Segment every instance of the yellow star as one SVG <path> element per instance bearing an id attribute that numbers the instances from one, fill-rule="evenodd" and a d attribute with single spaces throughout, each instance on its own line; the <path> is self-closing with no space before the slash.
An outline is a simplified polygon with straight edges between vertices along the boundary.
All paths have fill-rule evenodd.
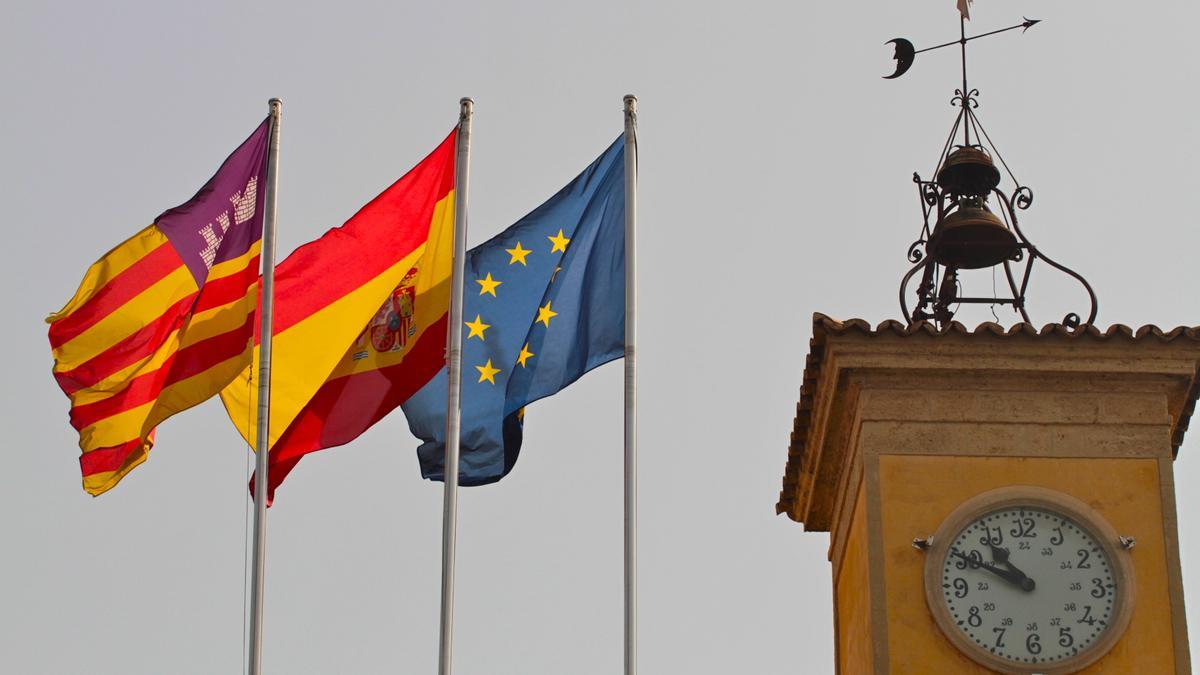
<path id="1" fill-rule="evenodd" d="M 504 282 L 494 280 L 489 272 L 484 279 L 477 279 L 476 282 L 481 285 L 480 295 L 490 294 L 494 297 L 496 297 L 495 289 Z"/>
<path id="2" fill-rule="evenodd" d="M 526 363 L 527 359 L 536 355 L 528 350 L 528 342 L 522 347 L 517 359 L 517 361 L 523 368 L 526 367 Z"/>
<path id="3" fill-rule="evenodd" d="M 477 337 L 482 340 L 486 340 L 484 333 L 491 326 L 482 322 L 480 315 L 477 315 L 473 322 L 463 322 L 469 329 L 469 334 L 467 340 L 473 337 Z"/>
<path id="4" fill-rule="evenodd" d="M 492 366 L 492 362 L 489 358 L 484 366 L 474 366 L 480 373 L 480 377 L 477 383 L 482 383 L 486 381 L 494 385 L 496 384 L 494 377 L 501 370 Z"/>
<path id="5" fill-rule="evenodd" d="M 570 241 L 570 239 L 566 238 L 562 229 L 560 228 L 557 235 L 546 237 L 551 241 L 552 245 L 551 253 L 560 251 L 565 252 L 567 245 Z"/>
<path id="6" fill-rule="evenodd" d="M 526 257 L 531 251 L 522 248 L 521 243 L 517 241 L 515 248 L 505 250 L 511 255 L 510 265 L 519 262 L 524 266 L 527 266 Z"/>
<path id="7" fill-rule="evenodd" d="M 546 307 L 539 307 L 538 312 L 538 316 L 534 322 L 542 322 L 547 328 L 549 325 L 550 319 L 559 313 L 551 311 L 551 301 L 548 301 Z"/>

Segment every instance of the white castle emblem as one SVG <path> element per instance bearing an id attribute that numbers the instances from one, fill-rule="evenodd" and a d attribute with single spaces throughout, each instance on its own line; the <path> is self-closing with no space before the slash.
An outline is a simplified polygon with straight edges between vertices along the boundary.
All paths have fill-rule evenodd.
<path id="1" fill-rule="evenodd" d="M 199 253 L 207 269 L 211 269 L 216 257 L 217 250 L 224 235 L 230 227 L 230 217 L 227 211 L 217 216 L 215 222 L 206 225 L 198 232 L 205 239 L 206 247 Z M 233 223 L 239 225 L 247 221 L 254 215 L 256 207 L 257 175 L 249 180 L 244 190 L 235 193 L 230 199 L 233 209 Z"/>

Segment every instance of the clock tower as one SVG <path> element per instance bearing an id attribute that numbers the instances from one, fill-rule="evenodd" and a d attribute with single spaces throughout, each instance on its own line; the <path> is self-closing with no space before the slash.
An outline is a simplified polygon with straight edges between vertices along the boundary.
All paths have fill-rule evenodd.
<path id="1" fill-rule="evenodd" d="M 983 324 L 971 330 L 959 324 L 841 321 L 816 314 L 778 509 L 810 531 L 830 533 L 837 661 L 840 673 L 1190 673 L 1180 567 L 1172 465 L 1200 390 L 1200 329 L 1111 328 Z"/>
<path id="2" fill-rule="evenodd" d="M 958 42 L 963 52 L 963 87 L 956 91 L 957 118 L 931 180 L 915 175 L 924 220 L 899 291 L 904 321 L 841 321 L 816 313 L 777 510 L 811 531 L 830 533 L 836 659 L 839 673 L 1190 673 L 1172 466 L 1200 392 L 1200 328 L 1097 326 L 1097 298 L 1082 276 L 1045 255 L 1022 232 L 1019 219 L 1033 203 L 1033 190 L 1019 182 L 974 115 L 978 93 L 966 86 L 966 28 Z M 1057 270 L 1078 281 L 1088 310 L 1037 328 L 1025 308 L 1033 266 Z M 954 320 L 959 307 L 973 303 L 1010 308 L 1019 320 L 1009 327 L 989 322 L 970 328 Z M 980 298 L 966 293 L 974 269 L 1007 281 L 1007 291 Z M 897 38 L 897 78 L 921 51 Z"/>

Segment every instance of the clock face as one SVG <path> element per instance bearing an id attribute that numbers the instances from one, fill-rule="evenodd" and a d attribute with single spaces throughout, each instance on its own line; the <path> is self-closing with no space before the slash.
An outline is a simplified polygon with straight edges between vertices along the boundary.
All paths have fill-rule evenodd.
<path id="1" fill-rule="evenodd" d="M 942 596 L 959 629 L 972 641 L 1003 659 L 1022 664 L 1050 664 L 1077 655 L 1098 640 L 1113 620 L 1114 602 L 1120 593 L 1110 560 L 1094 536 L 1066 516 L 1043 508 L 1027 507 L 1006 507 L 982 515 L 962 529 L 950 544 L 942 569 Z"/>
<path id="2" fill-rule="evenodd" d="M 1014 673 L 1072 672 L 1101 657 L 1118 638 L 1128 620 L 1132 591 L 1132 574 L 1124 557 L 1128 553 L 1113 546 L 1117 537 L 1097 513 L 1064 494 L 1031 488 L 988 492 L 959 508 L 938 530 L 926 569 L 926 597 L 942 630 L 961 651 L 982 664 Z"/>

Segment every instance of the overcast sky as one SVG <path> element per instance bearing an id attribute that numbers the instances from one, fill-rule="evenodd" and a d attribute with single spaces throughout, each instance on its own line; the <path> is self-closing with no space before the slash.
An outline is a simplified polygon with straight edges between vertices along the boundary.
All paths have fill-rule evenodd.
<path id="1" fill-rule="evenodd" d="M 701 674 L 831 672 L 833 654 L 828 538 L 774 514 L 814 311 L 875 322 L 900 316 L 895 293 L 920 222 L 912 171 L 928 176 L 956 113 L 948 104 L 959 78 L 954 50 L 919 55 L 909 75 L 891 82 L 890 37 L 908 36 L 919 48 L 958 37 L 954 2 L 551 2 L 6 3 L 0 29 L 0 183 L 7 240 L 0 289 L 6 316 L 3 424 L 6 468 L 0 478 L 0 664 L 11 673 L 236 673 L 242 669 L 248 454 L 216 399 L 163 424 L 151 458 L 113 491 L 95 500 L 79 489 L 77 436 L 67 423 L 68 402 L 53 381 L 44 317 L 68 300 L 91 261 L 194 192 L 266 113 L 268 97 L 283 98 L 279 256 L 340 223 L 432 149 L 455 124 L 460 96 L 475 98 L 469 244 L 487 239 L 553 194 L 621 133 L 621 95 L 640 96 L 641 672 Z M 1036 202 L 1021 223 L 1035 245 L 1087 276 L 1100 296 L 1100 324 L 1200 325 L 1196 295 L 1198 138 L 1195 108 L 1197 3 L 979 1 L 972 32 L 1012 25 L 1025 15 L 1046 20 L 1027 34 L 1009 33 L 973 45 L 970 83 L 981 90 L 979 116 Z M 621 365 L 611 363 L 528 411 L 521 462 L 504 482 L 461 492 L 455 665 L 458 674 L 612 674 L 621 668 Z M 412 438 L 398 410 L 353 444 L 308 458 L 283 488 L 269 518 L 264 663 L 268 673 L 434 673 L 437 655 L 441 486 L 420 480 Z M 1200 508 L 1200 439 L 1193 429 L 1175 464 L 1183 561 L 1194 645 L 1200 645 L 1200 537 L 1190 515 Z M 1038 325 L 1084 309 L 1078 291 L 1044 267 L 1034 278 L 1029 305 Z M 966 290 L 989 291 L 987 277 L 972 277 Z M 967 324 L 992 318 L 976 307 Z"/>

